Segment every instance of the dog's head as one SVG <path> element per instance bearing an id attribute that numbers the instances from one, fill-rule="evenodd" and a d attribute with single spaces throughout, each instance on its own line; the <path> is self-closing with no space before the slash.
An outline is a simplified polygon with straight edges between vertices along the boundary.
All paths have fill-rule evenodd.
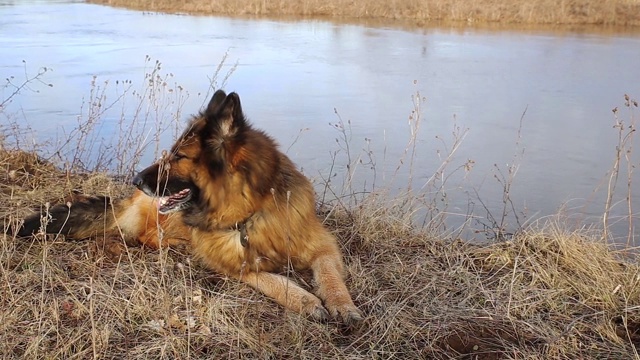
<path id="1" fill-rule="evenodd" d="M 271 139 L 262 132 L 252 129 L 243 115 L 239 97 L 236 93 L 227 94 L 219 89 L 213 96 L 206 109 L 193 119 L 186 130 L 179 138 L 170 151 L 164 154 L 160 160 L 135 176 L 133 184 L 148 195 L 160 198 L 158 211 L 163 214 L 184 210 L 196 205 L 214 207 L 223 206 L 223 201 L 229 202 L 233 194 L 239 195 L 243 198 L 250 198 L 252 194 L 246 193 L 252 191 L 265 192 L 263 181 L 271 171 L 265 169 L 273 168 L 277 160 L 275 145 Z"/>

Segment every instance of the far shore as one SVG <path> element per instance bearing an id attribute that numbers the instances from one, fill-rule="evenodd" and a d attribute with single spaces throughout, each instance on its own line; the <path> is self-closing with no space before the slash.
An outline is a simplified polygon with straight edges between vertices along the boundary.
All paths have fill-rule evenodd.
<path id="1" fill-rule="evenodd" d="M 513 0 L 506 2 L 491 0 L 468 1 L 464 0 L 403 0 L 391 1 L 369 0 L 354 1 L 334 0 L 323 1 L 313 0 L 286 1 L 250 0 L 186 0 L 182 1 L 168 0 L 89 0 L 87 2 L 147 11 L 174 13 L 183 13 L 207 15 L 248 16 L 261 16 L 318 17 L 345 20 L 388 20 L 409 23 L 420 26 L 427 26 L 435 22 L 456 22 L 466 24 L 489 23 L 514 24 L 640 26 L 640 2 L 625 0 L 569 0 L 565 1 L 537 0 Z"/>

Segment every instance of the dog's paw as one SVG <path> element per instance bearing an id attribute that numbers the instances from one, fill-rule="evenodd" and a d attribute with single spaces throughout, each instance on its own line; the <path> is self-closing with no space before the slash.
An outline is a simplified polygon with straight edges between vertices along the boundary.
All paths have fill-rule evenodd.
<path id="1" fill-rule="evenodd" d="M 310 313 L 309 311 L 309 316 L 315 321 L 320 322 L 324 322 L 328 321 L 330 317 L 328 311 L 321 305 L 316 306 Z"/>
<path id="2" fill-rule="evenodd" d="M 314 296 L 310 296 L 310 297 L 302 301 L 302 308 L 300 312 L 305 315 L 314 320 L 320 322 L 324 322 L 328 321 L 330 317 L 328 312 L 322 304 L 320 300 Z"/>
<path id="3" fill-rule="evenodd" d="M 340 318 L 345 324 L 352 325 L 357 323 L 363 320 L 364 316 L 362 312 L 353 304 L 340 304 L 338 305 L 327 305 L 327 308 L 330 314 L 333 318 Z"/>

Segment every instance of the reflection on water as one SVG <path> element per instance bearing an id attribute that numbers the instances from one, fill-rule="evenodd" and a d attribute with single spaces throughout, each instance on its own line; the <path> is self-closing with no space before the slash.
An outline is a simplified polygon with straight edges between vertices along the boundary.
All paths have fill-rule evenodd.
<path id="1" fill-rule="evenodd" d="M 411 178 L 415 189 L 422 187 L 441 163 L 445 146 L 451 146 L 453 126 L 470 129 L 449 168 L 449 172 L 473 159 L 472 172 L 457 171 L 447 182 L 447 198 L 452 212 L 466 214 L 472 205 L 475 215 L 486 216 L 485 206 L 495 213 L 501 208 L 503 187 L 497 178 L 518 166 L 510 193 L 514 206 L 534 217 L 555 214 L 564 203 L 582 216 L 596 216 L 602 212 L 604 192 L 593 193 L 611 166 L 617 140 L 611 108 L 622 107 L 624 93 L 640 98 L 640 33 L 634 30 L 569 28 L 523 29 L 442 27 L 415 29 L 374 24 L 338 24 L 315 20 L 295 22 L 288 21 L 150 14 L 81 3 L 0 1 L 0 22 L 0 71 L 3 77 L 22 75 L 24 59 L 31 70 L 44 66 L 54 69 L 45 76 L 54 87 L 24 92 L 11 106 L 20 109 L 20 117 L 39 129 L 39 136 L 63 135 L 61 127 L 75 125 L 83 100 L 88 97 L 92 76 L 98 76 L 98 82 L 130 80 L 139 85 L 152 66 L 145 57 L 162 62 L 162 72 L 174 74 L 171 79 L 189 92 L 183 110 L 193 112 L 202 105 L 210 77 L 226 51 L 237 66 L 225 89 L 239 92 L 250 120 L 273 135 L 310 177 L 328 173 L 340 132 L 328 124 L 349 120 L 352 157 L 362 156 L 361 149 L 370 146 L 375 158 L 378 185 L 392 177 L 410 138 L 409 118 L 414 107 L 411 97 L 418 91 L 424 97 L 413 174 L 404 168 L 395 185 L 402 186 Z M 115 128 L 122 109 L 116 109 L 113 115 Z M 476 189 L 485 205 L 474 199 Z M 146 155 L 145 162 L 152 161 L 153 154 Z M 633 194 L 633 203 L 638 205 L 638 195 Z M 615 209 L 623 214 L 624 203 Z"/>

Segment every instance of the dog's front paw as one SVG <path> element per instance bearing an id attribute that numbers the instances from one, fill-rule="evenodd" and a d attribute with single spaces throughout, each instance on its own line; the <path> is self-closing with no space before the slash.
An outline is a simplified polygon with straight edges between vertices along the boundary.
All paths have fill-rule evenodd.
<path id="1" fill-rule="evenodd" d="M 330 318 L 329 313 L 322 304 L 320 300 L 314 296 L 310 296 L 302 300 L 302 306 L 299 312 L 304 315 L 309 317 L 315 321 L 324 322 Z"/>
<path id="2" fill-rule="evenodd" d="M 324 322 L 328 321 L 330 317 L 328 311 L 321 305 L 319 305 L 315 307 L 315 308 L 308 312 L 308 316 L 312 318 L 315 321 L 320 322 Z"/>
<path id="3" fill-rule="evenodd" d="M 334 304 L 336 305 L 329 304 L 325 304 L 330 314 L 333 318 L 340 318 L 345 324 L 352 325 L 359 322 L 363 320 L 364 316 L 362 312 L 354 305 L 349 303 L 342 304 Z"/>

